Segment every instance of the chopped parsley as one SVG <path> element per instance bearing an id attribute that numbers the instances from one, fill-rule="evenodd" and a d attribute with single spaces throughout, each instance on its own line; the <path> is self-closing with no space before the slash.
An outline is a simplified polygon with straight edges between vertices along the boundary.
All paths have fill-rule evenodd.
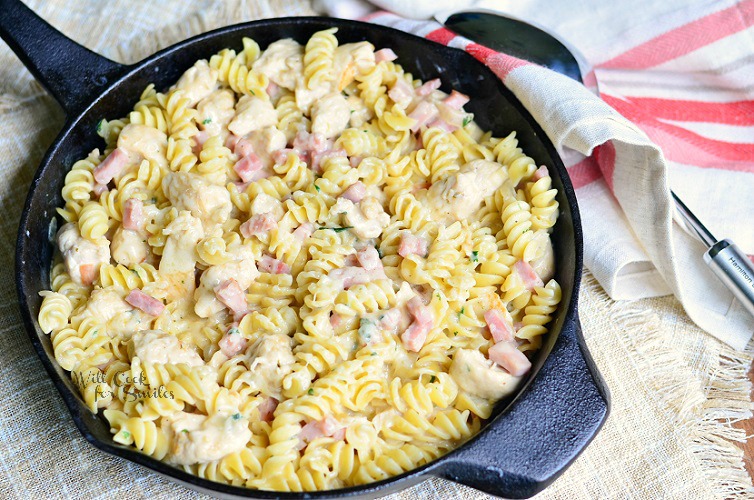
<path id="1" fill-rule="evenodd" d="M 454 336 L 457 336 L 458 335 L 458 331 L 454 331 Z"/>
<path id="2" fill-rule="evenodd" d="M 180 432 L 184 433 L 188 433 L 190 432 L 186 429 L 184 429 Z"/>
<path id="3" fill-rule="evenodd" d="M 436 380 L 436 376 L 432 375 L 430 379 L 430 383 L 434 383 Z"/>
<path id="4" fill-rule="evenodd" d="M 99 332 L 98 329 L 95 329 L 92 333 L 92 337 L 96 337 L 97 336 Z"/>
<path id="5" fill-rule="evenodd" d="M 472 262 L 478 262 L 478 250 L 477 252 L 476 250 L 471 252 L 471 256 L 470 258 Z"/>
<path id="6" fill-rule="evenodd" d="M 314 187 L 317 192 L 320 192 L 321 190 L 319 186 L 318 187 L 316 183 L 314 183 Z"/>
<path id="7" fill-rule="evenodd" d="M 202 124 L 206 125 L 212 122 L 212 120 L 211 118 L 207 118 L 202 121 Z"/>
<path id="8" fill-rule="evenodd" d="M 371 352 L 370 356 L 375 356 L 378 354 L 375 352 Z"/>
<path id="9" fill-rule="evenodd" d="M 249 90 L 251 94 L 251 95 L 255 96 L 256 95 L 253 89 L 249 89 Z"/>
<path id="10" fill-rule="evenodd" d="M 345 90 L 342 91 L 342 92 L 342 94 L 343 96 L 348 97 L 350 96 L 345 92 Z"/>
<path id="11" fill-rule="evenodd" d="M 459 314 L 459 316 L 464 314 L 465 312 L 465 307 L 462 307 L 458 314 Z"/>
<path id="12" fill-rule="evenodd" d="M 469 114 L 465 116 L 462 123 L 462 126 L 465 127 L 473 120 L 473 114 Z"/>
<path id="13" fill-rule="evenodd" d="M 130 269 L 130 271 L 138 276 L 138 271 L 135 269 Z"/>
<path id="14" fill-rule="evenodd" d="M 104 120 L 105 119 L 101 119 L 97 124 L 96 127 L 96 131 L 98 134 L 101 133 Z"/>
<path id="15" fill-rule="evenodd" d="M 314 389 L 312 388 L 310 388 L 307 393 L 309 394 L 307 395 L 314 395 Z"/>
<path id="16" fill-rule="evenodd" d="M 242 418 L 242 415 L 240 413 L 236 413 L 232 415 L 232 419 L 234 420 L 238 420 Z"/>
<path id="17" fill-rule="evenodd" d="M 231 327 L 227 332 L 229 335 L 238 334 L 240 333 L 240 330 L 236 327 Z"/>
<path id="18" fill-rule="evenodd" d="M 127 431 L 123 430 L 121 432 L 122 437 L 126 439 L 130 438 L 131 434 Z"/>
<path id="19" fill-rule="evenodd" d="M 366 318 L 361 318 L 358 333 L 360 337 L 364 342 L 368 344 L 372 339 L 373 334 L 376 333 L 377 328 L 375 322 L 370 319 Z"/>

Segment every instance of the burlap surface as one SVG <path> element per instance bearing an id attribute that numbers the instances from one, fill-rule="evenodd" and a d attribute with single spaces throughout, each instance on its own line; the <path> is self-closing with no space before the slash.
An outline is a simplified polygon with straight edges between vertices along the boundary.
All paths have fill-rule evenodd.
<path id="1" fill-rule="evenodd" d="M 735 353 L 692 325 L 674 298 L 654 299 L 629 303 L 611 302 L 592 278 L 587 276 L 581 294 L 580 314 L 588 346 L 608 384 L 613 398 L 612 413 L 602 432 L 570 469 L 539 497 L 544 498 L 695 498 L 753 497 L 754 489 L 743 467 L 741 451 L 730 441 L 746 439 L 730 422 L 751 415 L 746 371 L 751 360 L 749 353 Z M 27 339 L 18 311 L 13 274 L 14 243 L 22 205 L 36 167 L 64 122 L 62 113 L 5 45 L 0 43 L 0 214 L 0 415 L 0 498 L 146 498 L 198 497 L 194 493 L 133 464 L 100 452 L 88 444 L 80 435 Z M 302 0 L 152 2 L 77 0 L 28 1 L 28 5 L 71 38 L 117 61 L 134 62 L 185 37 L 222 26 L 256 18 L 314 14 L 309 2 Z M 478 498 L 482 493 L 435 478 L 398 495 L 407 498 Z"/>

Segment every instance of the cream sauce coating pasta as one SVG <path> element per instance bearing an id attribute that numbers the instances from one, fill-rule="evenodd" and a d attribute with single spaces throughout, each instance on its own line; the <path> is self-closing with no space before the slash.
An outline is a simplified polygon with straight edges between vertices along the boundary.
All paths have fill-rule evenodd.
<path id="1" fill-rule="evenodd" d="M 549 234 L 558 218 L 558 205 L 547 166 L 539 166 L 519 148 L 515 133 L 499 138 L 481 130 L 463 108 L 470 97 L 439 90 L 439 80 L 417 81 L 396 62 L 394 52 L 365 42 L 338 44 L 335 28 L 316 33 L 304 46 L 288 38 L 263 49 L 246 37 L 241 51 L 228 49 L 197 63 L 163 94 L 148 86 L 128 118 L 101 122 L 97 130 L 107 144 L 72 166 L 63 189 L 62 226 L 49 290 L 44 292 L 38 323 L 51 337 L 57 361 L 71 373 L 92 413 L 102 410 L 116 441 L 213 481 L 275 491 L 326 490 L 373 482 L 418 467 L 454 449 L 478 431 L 497 401 L 513 393 L 531 367 L 529 358 L 540 346 L 561 297 Z"/>

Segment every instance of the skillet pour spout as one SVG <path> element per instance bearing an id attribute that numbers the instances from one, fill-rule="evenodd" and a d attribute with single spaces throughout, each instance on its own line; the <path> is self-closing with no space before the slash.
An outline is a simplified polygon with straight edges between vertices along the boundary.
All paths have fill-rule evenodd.
<path id="1" fill-rule="evenodd" d="M 490 70 L 467 54 L 394 29 L 364 23 L 328 18 L 291 18 L 263 20 L 226 27 L 191 38 L 159 52 L 136 64 L 125 66 L 105 59 L 65 37 L 17 0 L 0 0 L 0 35 L 36 77 L 58 101 L 67 115 L 66 125 L 48 151 L 34 178 L 20 222 L 16 254 L 16 281 L 22 315 L 30 339 L 83 436 L 98 449 L 136 463 L 198 491 L 227 497 L 288 498 L 377 497 L 406 488 L 433 476 L 446 478 L 504 498 L 525 498 L 538 493 L 558 477 L 596 435 L 608 416 L 609 394 L 584 345 L 577 313 L 577 301 L 582 265 L 582 244 L 580 220 L 573 188 L 560 158 L 547 136 L 523 106 Z M 377 47 L 397 47 L 401 64 L 416 77 L 426 80 L 441 77 L 444 90 L 456 89 L 472 97 L 467 107 L 480 125 L 500 136 L 516 130 L 520 145 L 537 163 L 549 166 L 562 213 L 552 235 L 556 258 L 556 278 L 564 291 L 543 346 L 533 359 L 532 373 L 514 398 L 501 402 L 480 432 L 461 447 L 436 460 L 400 475 L 360 487 L 302 494 L 261 491 L 226 485 L 199 478 L 112 441 L 107 422 L 87 409 L 68 375 L 55 361 L 50 338 L 42 332 L 36 319 L 41 302 L 38 292 L 50 287 L 50 268 L 53 250 L 48 235 L 56 207 L 62 205 L 61 191 L 66 173 L 74 161 L 103 144 L 94 131 L 100 119 L 124 116 L 148 84 L 153 83 L 159 89 L 166 88 L 199 58 L 206 58 L 224 48 L 240 46 L 242 36 L 252 37 L 263 47 L 286 36 L 304 43 L 314 32 L 338 26 L 338 38 L 345 42 L 368 40 Z"/>

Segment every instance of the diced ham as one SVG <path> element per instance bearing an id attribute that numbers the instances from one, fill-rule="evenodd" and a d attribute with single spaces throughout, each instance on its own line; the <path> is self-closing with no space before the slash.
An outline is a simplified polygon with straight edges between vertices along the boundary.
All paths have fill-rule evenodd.
<path id="1" fill-rule="evenodd" d="M 454 109 L 460 110 L 466 103 L 470 100 L 468 96 L 457 91 L 453 90 L 449 96 L 445 98 L 442 102 Z"/>
<path id="2" fill-rule="evenodd" d="M 401 310 L 396 307 L 388 310 L 384 313 L 380 319 L 378 324 L 381 329 L 386 330 L 393 331 L 396 329 L 400 322 L 402 314 Z"/>
<path id="3" fill-rule="evenodd" d="M 255 153 L 251 152 L 239 160 L 233 167 L 234 170 L 244 182 L 250 182 L 255 179 L 260 171 L 264 168 L 264 166 L 260 158 Z"/>
<path id="4" fill-rule="evenodd" d="M 224 281 L 214 289 L 217 299 L 230 309 L 233 313 L 240 313 L 246 311 L 248 307 L 245 293 L 239 284 L 235 279 L 231 278 Z"/>
<path id="5" fill-rule="evenodd" d="M 408 301 L 407 306 L 409 313 L 415 318 L 401 336 L 401 339 L 406 349 L 410 351 L 416 352 L 420 351 L 433 324 L 432 314 L 430 309 L 417 297 L 413 297 Z"/>
<path id="6" fill-rule="evenodd" d="M 536 181 L 541 179 L 545 177 L 550 177 L 550 174 L 548 169 L 546 165 L 541 165 L 535 172 L 532 177 L 533 180 Z"/>
<path id="7" fill-rule="evenodd" d="M 238 143 L 242 138 L 233 134 L 229 134 L 225 142 L 225 147 L 232 150 L 236 155 L 239 152 L 235 151 L 236 146 Z M 240 155 L 238 156 L 242 156 L 244 155 Z"/>
<path id="8" fill-rule="evenodd" d="M 447 122 L 438 117 L 431 121 L 428 125 L 429 128 L 439 128 L 447 132 L 452 132 L 460 128 Z"/>
<path id="9" fill-rule="evenodd" d="M 290 274 L 292 269 L 288 265 L 283 262 L 268 255 L 263 255 L 258 264 L 258 269 L 263 272 L 267 273 L 278 274 Z"/>
<path id="10" fill-rule="evenodd" d="M 343 324 L 344 318 L 343 316 L 337 313 L 333 313 L 330 317 L 330 323 L 332 327 L 336 330 Z"/>
<path id="11" fill-rule="evenodd" d="M 270 422 L 273 420 L 273 416 L 279 402 L 276 398 L 268 397 L 257 407 L 258 411 L 259 411 L 261 420 L 266 422 Z"/>
<path id="12" fill-rule="evenodd" d="M 145 220 L 143 209 L 143 203 L 140 199 L 134 198 L 130 198 L 124 203 L 123 214 L 123 220 L 122 224 L 124 229 L 138 231 L 144 226 Z"/>
<path id="13" fill-rule="evenodd" d="M 396 103 L 403 105 L 407 105 L 414 97 L 414 89 L 404 78 L 397 78 L 394 85 L 388 92 L 388 96 Z"/>
<path id="14" fill-rule="evenodd" d="M 303 152 L 316 153 L 321 153 L 332 149 L 333 141 L 328 139 L 324 135 L 317 133 L 310 133 L 305 130 L 301 130 L 296 136 L 293 143 L 293 149 Z"/>
<path id="15" fill-rule="evenodd" d="M 349 162 L 350 164 L 353 168 L 357 168 L 361 162 L 363 158 L 359 156 L 353 156 L 349 158 Z"/>
<path id="16" fill-rule="evenodd" d="M 488 355 L 489 359 L 498 364 L 512 375 L 519 377 L 527 373 L 531 367 L 531 363 L 528 359 L 522 352 L 518 350 L 514 342 L 500 342 L 489 348 Z"/>
<path id="17" fill-rule="evenodd" d="M 323 437 L 332 437 L 336 439 L 341 439 L 335 435 L 345 437 L 345 432 L 339 432 L 346 429 L 334 418 L 328 415 L 324 419 L 317 421 L 311 421 L 303 426 L 299 434 L 299 440 L 298 448 L 302 449 L 316 439 Z"/>
<path id="18" fill-rule="evenodd" d="M 245 349 L 247 345 L 247 340 L 239 333 L 237 329 L 230 329 L 220 340 L 218 344 L 222 352 L 229 358 L 234 356 Z"/>
<path id="19" fill-rule="evenodd" d="M 440 87 L 441 83 L 440 78 L 435 78 L 437 79 L 429 80 L 419 87 L 415 91 L 418 96 L 427 96 Z"/>
<path id="20" fill-rule="evenodd" d="M 239 227 L 239 231 L 244 237 L 249 238 L 256 235 L 260 235 L 268 233 L 271 230 L 277 228 L 277 222 L 271 213 L 261 213 L 253 216 Z"/>
<path id="21" fill-rule="evenodd" d="M 286 148 L 275 151 L 272 154 L 273 161 L 277 164 L 283 164 L 287 161 L 289 153 L 294 153 L 299 154 L 299 152 L 293 149 L 289 148 Z M 300 159 L 302 157 L 299 155 Z"/>
<path id="22" fill-rule="evenodd" d="M 210 138 L 210 133 L 206 130 L 201 130 L 191 138 L 194 140 L 194 144 L 192 148 L 193 153 L 198 156 L 201 152 L 203 146 L 206 141 Z"/>
<path id="23" fill-rule="evenodd" d="M 165 305 L 159 300 L 145 293 L 138 289 L 134 289 L 126 296 L 125 301 L 134 307 L 135 307 L 152 316 L 158 316 L 165 310 Z"/>
<path id="24" fill-rule="evenodd" d="M 409 128 L 414 132 L 418 130 L 423 126 L 436 118 L 438 114 L 437 108 L 431 103 L 426 101 L 422 101 L 410 112 L 408 116 L 417 121 Z"/>
<path id="25" fill-rule="evenodd" d="M 269 97 L 274 101 L 277 99 L 280 94 L 282 90 L 281 87 L 272 81 L 270 81 L 266 89 L 266 91 Z"/>
<path id="26" fill-rule="evenodd" d="M 512 326 L 499 309 L 491 309 L 484 313 L 484 317 L 490 331 L 495 342 L 513 342 L 515 333 Z"/>
<path id="27" fill-rule="evenodd" d="M 365 197 L 366 193 L 366 187 L 361 181 L 357 181 L 357 182 L 349 186 L 341 195 L 343 197 L 355 203 L 357 203 Z"/>
<path id="28" fill-rule="evenodd" d="M 347 157 L 347 152 L 343 149 L 333 149 L 328 151 L 320 152 L 315 152 L 311 153 L 311 163 L 310 168 L 316 173 L 322 173 L 321 165 L 327 158 L 338 157 Z"/>
<path id="29" fill-rule="evenodd" d="M 534 270 L 530 264 L 521 260 L 514 263 L 513 269 L 522 279 L 525 287 L 530 291 L 534 290 L 535 288 L 544 286 L 543 282 Z"/>
<path id="30" fill-rule="evenodd" d="M 292 232 L 293 236 L 298 240 L 302 242 L 309 238 L 313 233 L 315 229 L 315 224 L 308 222 L 302 224 Z"/>
<path id="31" fill-rule="evenodd" d="M 348 289 L 353 286 L 370 282 L 371 281 L 369 273 L 363 268 L 351 266 L 333 270 L 328 273 L 328 277 L 336 281 L 341 282 L 343 289 Z"/>
<path id="32" fill-rule="evenodd" d="M 248 140 L 244 138 L 240 138 L 235 144 L 233 150 L 236 155 L 240 158 L 242 158 L 255 152 L 252 143 Z"/>
<path id="33" fill-rule="evenodd" d="M 93 283 L 97 277 L 97 270 L 94 264 L 87 263 L 79 266 L 79 269 L 82 283 L 87 286 Z"/>
<path id="34" fill-rule="evenodd" d="M 375 59 L 375 63 L 379 63 L 385 61 L 391 62 L 397 59 L 398 57 L 392 49 L 388 48 L 384 48 L 379 50 L 374 53 Z"/>
<path id="35" fill-rule="evenodd" d="M 107 184 L 125 168 L 128 164 L 129 157 L 127 152 L 123 149 L 119 147 L 112 152 L 98 165 L 93 169 L 93 176 L 97 183 L 103 184 Z"/>
<path id="36" fill-rule="evenodd" d="M 346 437 L 346 429 L 347 428 L 343 427 L 333 433 L 331 437 L 336 440 L 340 441 L 344 441 Z"/>
<path id="37" fill-rule="evenodd" d="M 401 234 L 401 238 L 398 250 L 398 254 L 404 258 L 410 255 L 418 255 L 422 257 L 426 257 L 428 250 L 428 243 L 426 239 L 414 235 L 408 231 L 403 231 Z"/>
<path id="38" fill-rule="evenodd" d="M 95 183 L 94 187 L 93 188 L 93 193 L 96 197 L 100 197 L 103 194 L 109 191 L 108 185 L 99 183 Z"/>
<path id="39" fill-rule="evenodd" d="M 368 271 L 381 271 L 384 276 L 384 272 L 383 265 L 378 252 L 376 248 L 372 246 L 367 246 L 357 252 L 356 256 L 359 263 L 362 267 Z"/>

